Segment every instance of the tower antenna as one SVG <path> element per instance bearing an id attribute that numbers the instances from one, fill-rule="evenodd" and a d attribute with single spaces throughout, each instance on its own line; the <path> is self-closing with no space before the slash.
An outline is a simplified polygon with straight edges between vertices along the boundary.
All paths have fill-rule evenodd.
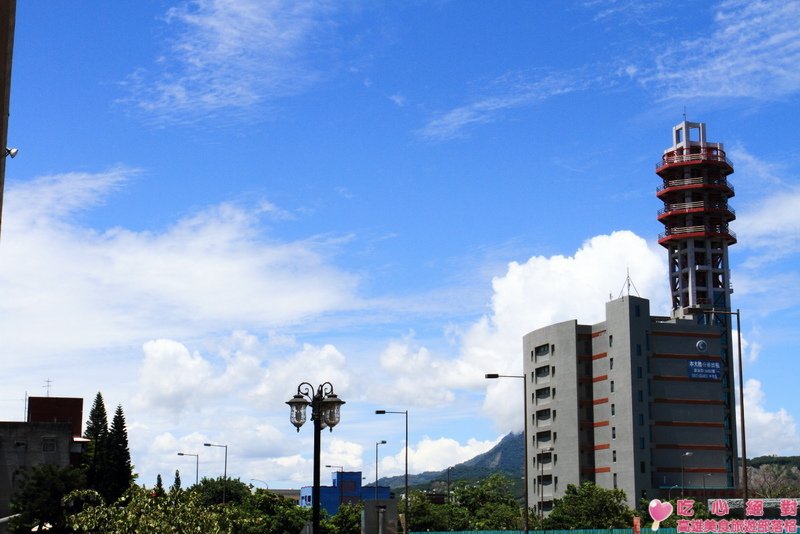
<path id="1" fill-rule="evenodd" d="M 683 114 L 683 118 L 685 122 L 686 120 L 686 106 L 684 105 Z"/>
<path id="2" fill-rule="evenodd" d="M 45 386 L 41 386 L 46 389 L 46 396 L 49 397 L 50 397 L 50 395 L 51 385 L 53 381 L 48 378 L 48 379 L 45 380 Z"/>
<path id="3" fill-rule="evenodd" d="M 625 271 L 627 271 L 626 279 L 620 292 L 620 298 L 627 287 L 627 295 L 630 296 L 630 290 L 632 286 L 636 294 L 636 295 L 640 297 L 638 290 L 635 286 L 630 275 L 629 268 Z"/>

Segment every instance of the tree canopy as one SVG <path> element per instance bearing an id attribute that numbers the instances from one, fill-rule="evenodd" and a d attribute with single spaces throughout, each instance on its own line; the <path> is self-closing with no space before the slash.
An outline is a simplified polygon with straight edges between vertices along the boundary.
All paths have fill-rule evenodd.
<path id="1" fill-rule="evenodd" d="M 604 489 L 589 481 L 577 486 L 571 484 L 567 486 L 564 497 L 556 500 L 553 508 L 549 515 L 544 519 L 543 525 L 544 529 L 578 529 L 601 528 L 630 528 L 634 512 L 626 503 L 626 494 L 620 489 Z"/>

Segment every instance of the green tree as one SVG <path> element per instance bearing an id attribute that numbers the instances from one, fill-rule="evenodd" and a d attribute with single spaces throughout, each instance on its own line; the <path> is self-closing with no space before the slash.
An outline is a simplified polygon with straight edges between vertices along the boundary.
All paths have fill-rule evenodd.
<path id="1" fill-rule="evenodd" d="M 453 493 L 453 497 L 455 504 L 466 510 L 470 520 L 470 529 L 481 530 L 517 529 L 522 527 L 521 509 L 517 504 L 512 492 L 510 481 L 503 474 L 495 473 L 476 484 L 458 483 Z"/>
<path id="2" fill-rule="evenodd" d="M 258 488 L 246 504 L 259 519 L 260 530 L 255 531 L 259 534 L 279 534 L 295 532 L 299 532 L 311 517 L 311 509 L 299 507 L 296 501 L 281 496 L 264 489 Z M 358 532 L 360 533 L 360 515 Z"/>
<path id="3" fill-rule="evenodd" d="M 14 494 L 12 500 L 12 510 L 22 515 L 13 521 L 13 532 L 30 532 L 33 527 L 38 527 L 40 532 L 46 523 L 51 525 L 50 533 L 70 532 L 67 526 L 65 511 L 62 502 L 63 497 L 72 491 L 84 488 L 86 483 L 85 477 L 82 471 L 70 466 L 64 467 L 48 464 L 43 464 L 32 468 L 27 471 L 19 489 Z"/>
<path id="4" fill-rule="evenodd" d="M 156 480 L 156 484 L 153 490 L 152 495 L 155 497 L 162 497 L 166 496 L 166 491 L 164 490 L 162 478 L 160 473 L 159 473 Z"/>
<path id="5" fill-rule="evenodd" d="M 90 488 L 99 491 L 104 478 L 105 468 L 105 454 L 108 431 L 108 420 L 102 394 L 98 391 L 91 408 L 87 422 L 84 437 L 90 440 L 83 455 L 83 463 L 86 473 L 87 483 Z"/>
<path id="6" fill-rule="evenodd" d="M 361 514 L 363 507 L 363 503 L 345 503 L 340 505 L 336 515 L 322 522 L 323 530 L 330 534 L 361 534 Z"/>
<path id="7" fill-rule="evenodd" d="M 179 470 L 176 469 L 175 474 L 174 480 L 172 486 L 170 487 L 170 491 L 180 491 L 181 489 L 181 479 Z"/>
<path id="8" fill-rule="evenodd" d="M 619 489 L 605 489 L 587 481 L 578 486 L 571 484 L 567 486 L 564 497 L 556 500 L 553 509 L 543 523 L 544 529 L 578 529 L 601 528 L 627 528 L 631 527 L 634 511 L 627 506 L 625 492 Z"/>
<path id="9" fill-rule="evenodd" d="M 102 493 L 107 502 L 114 502 L 128 489 L 134 479 L 128 442 L 127 432 L 124 414 L 121 405 L 118 405 L 113 418 L 106 442 L 106 466 Z"/>
<path id="10" fill-rule="evenodd" d="M 226 480 L 222 477 L 214 479 L 203 477 L 197 485 L 192 486 L 190 490 L 199 494 L 202 502 L 206 505 L 221 504 L 223 501 L 223 489 L 224 487 L 225 501 L 229 504 L 239 504 L 247 502 L 251 494 L 249 486 L 238 479 L 233 479 L 229 478 Z"/>

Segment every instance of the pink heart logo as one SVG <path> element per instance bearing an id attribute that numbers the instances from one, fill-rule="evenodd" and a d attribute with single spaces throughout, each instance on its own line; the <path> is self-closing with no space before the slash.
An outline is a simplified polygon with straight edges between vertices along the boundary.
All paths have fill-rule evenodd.
<path id="1" fill-rule="evenodd" d="M 649 514 L 654 521 L 663 521 L 669 517 L 673 512 L 673 505 L 669 502 L 662 502 L 658 499 L 653 499 L 649 504 Z"/>

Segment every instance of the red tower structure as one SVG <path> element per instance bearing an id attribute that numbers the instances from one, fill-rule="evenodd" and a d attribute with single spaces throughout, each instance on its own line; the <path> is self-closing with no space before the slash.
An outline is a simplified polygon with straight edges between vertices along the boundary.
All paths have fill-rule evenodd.
<path id="1" fill-rule="evenodd" d="M 665 205 L 658 213 L 658 220 L 664 224 L 666 230 L 659 237 L 659 243 L 667 249 L 669 254 L 669 273 L 673 310 L 676 316 L 691 315 L 701 311 L 730 310 L 730 295 L 732 291 L 728 258 L 728 246 L 736 242 L 736 236 L 729 228 L 729 223 L 735 219 L 735 211 L 728 206 L 728 199 L 734 196 L 734 190 L 727 177 L 734 172 L 732 164 L 727 158 L 722 144 L 706 142 L 706 124 L 683 121 L 673 128 L 673 145 L 666 150 L 656 166 L 656 172 L 664 182 L 657 190 L 657 196 Z"/>

